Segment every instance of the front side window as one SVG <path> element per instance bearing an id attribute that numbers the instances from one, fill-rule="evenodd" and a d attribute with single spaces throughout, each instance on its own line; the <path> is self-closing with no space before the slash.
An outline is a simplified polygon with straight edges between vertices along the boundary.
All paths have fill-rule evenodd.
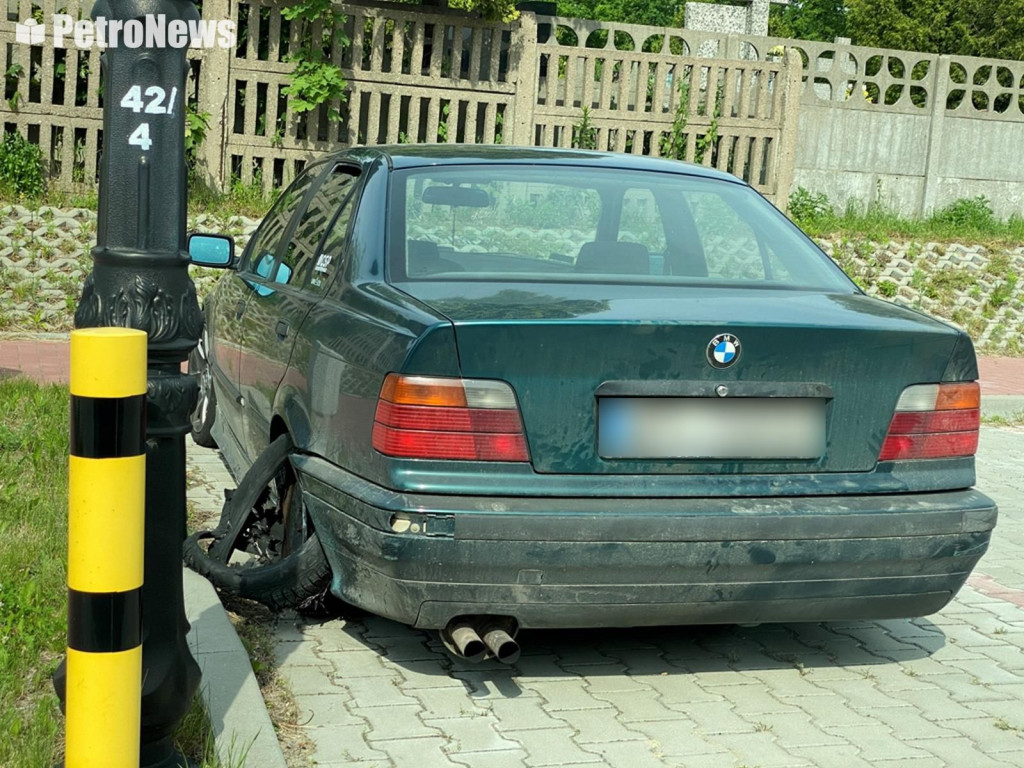
<path id="1" fill-rule="evenodd" d="M 850 292 L 855 287 L 825 255 L 769 203 L 743 184 L 680 174 L 572 166 L 467 165 L 395 170 L 391 190 L 388 267 L 391 280 L 595 282 L 759 285 Z"/>

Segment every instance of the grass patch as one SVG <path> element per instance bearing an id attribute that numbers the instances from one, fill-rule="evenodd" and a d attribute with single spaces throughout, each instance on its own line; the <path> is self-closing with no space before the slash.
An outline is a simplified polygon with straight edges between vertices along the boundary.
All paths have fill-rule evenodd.
<path id="1" fill-rule="evenodd" d="M 1013 247 L 1024 245 L 1024 217 L 1014 216 L 1007 220 L 1000 220 L 995 217 L 988 200 L 984 197 L 962 198 L 926 218 L 905 218 L 879 204 L 862 207 L 852 203 L 842 212 L 838 212 L 824 194 L 810 192 L 801 186 L 791 194 L 789 202 L 789 216 L 808 234 L 815 237 L 845 236 L 876 241 L 899 240 L 913 240 L 929 242 L 966 242 Z"/>
<path id="2" fill-rule="evenodd" d="M 213 730 L 210 723 L 210 719 L 201 695 L 197 694 L 176 731 L 174 741 L 179 752 L 200 768 L 241 768 L 245 766 L 249 745 L 237 745 L 232 743 L 227 755 L 223 760 L 217 751 Z"/>
<path id="3" fill-rule="evenodd" d="M 1008 416 L 1000 415 L 984 415 L 980 418 L 982 424 L 990 426 L 1015 427 L 1024 425 L 1024 411 L 1019 411 Z"/>
<path id="4" fill-rule="evenodd" d="M 51 768 L 60 759 L 63 749 L 62 720 L 50 678 L 64 652 L 66 640 L 66 592 L 68 408 L 69 397 L 66 387 L 50 386 L 42 387 L 22 379 L 0 380 L 0 409 L 5 414 L 0 426 L 0 549 L 0 702 L 0 765 L 16 768 Z"/>
<path id="5" fill-rule="evenodd" d="M 267 213 L 280 190 L 275 190 L 269 195 L 264 193 L 262 187 L 255 185 L 246 185 L 236 180 L 226 192 L 217 192 L 198 182 L 189 188 L 189 215 L 208 214 L 220 217 L 239 216 L 260 219 Z M 49 206 L 62 209 L 83 208 L 96 211 L 98 207 L 98 188 L 78 192 L 66 192 L 59 190 L 47 190 L 39 195 L 30 196 L 20 195 L 10 188 L 0 186 L 0 206 L 14 204 L 33 210 Z"/>
<path id="6" fill-rule="evenodd" d="M 222 218 L 241 215 L 250 218 L 261 219 L 268 211 L 281 190 L 276 190 L 270 195 L 265 194 L 261 186 L 253 185 L 246 185 L 234 180 L 226 192 L 218 192 L 202 184 L 196 184 L 189 188 L 189 215 L 207 214 Z"/>
<path id="7" fill-rule="evenodd" d="M 69 393 L 66 386 L 41 386 L 25 379 L 0 379 L 0 484 L 0 645 L 0 766 L 7 768 L 54 768 L 63 758 L 63 720 L 50 679 L 66 648 L 66 596 Z M 231 768 L 217 759 L 210 726 L 198 696 L 175 736 L 180 748 L 204 768 Z M 244 757 L 233 765 L 242 766 Z"/>

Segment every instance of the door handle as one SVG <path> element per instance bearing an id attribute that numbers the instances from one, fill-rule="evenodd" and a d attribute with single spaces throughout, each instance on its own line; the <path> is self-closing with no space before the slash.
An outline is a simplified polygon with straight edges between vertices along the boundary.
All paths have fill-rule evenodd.
<path id="1" fill-rule="evenodd" d="M 245 301 L 244 300 L 237 302 L 235 309 L 235 318 L 236 320 L 241 318 L 244 312 L 245 306 Z"/>
<path id="2" fill-rule="evenodd" d="M 283 320 L 278 320 L 276 327 L 276 332 L 278 340 L 281 341 L 285 340 L 288 335 L 289 331 L 289 326 L 287 322 Z"/>

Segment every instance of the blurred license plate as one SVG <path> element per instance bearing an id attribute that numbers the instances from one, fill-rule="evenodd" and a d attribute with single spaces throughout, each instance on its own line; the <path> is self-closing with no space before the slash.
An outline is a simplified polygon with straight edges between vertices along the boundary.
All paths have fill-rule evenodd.
<path id="1" fill-rule="evenodd" d="M 604 458 L 800 459 L 818 458 L 825 453 L 825 399 L 813 398 L 628 398 L 605 397 L 598 400 L 599 455 Z"/>

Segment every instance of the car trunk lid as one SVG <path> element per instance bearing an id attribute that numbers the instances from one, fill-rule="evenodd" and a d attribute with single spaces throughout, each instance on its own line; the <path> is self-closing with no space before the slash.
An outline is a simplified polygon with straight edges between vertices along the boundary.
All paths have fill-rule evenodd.
<path id="1" fill-rule="evenodd" d="M 714 287 L 590 284 L 505 284 L 427 281 L 403 284 L 399 287 L 448 317 L 454 325 L 461 370 L 464 377 L 501 379 L 512 384 L 520 404 L 533 467 L 540 473 L 693 474 L 792 473 L 870 471 L 874 466 L 900 391 L 910 384 L 940 381 L 956 341 L 956 331 L 919 313 L 858 294 L 827 294 L 790 290 Z M 735 441 L 748 424 L 753 435 L 759 412 L 751 397 L 770 408 L 781 397 L 793 402 L 818 402 L 822 423 L 822 446 L 819 452 L 789 448 L 752 450 L 695 450 L 671 457 L 632 449 L 608 450 L 598 430 L 603 399 L 660 398 L 670 408 L 682 398 L 704 410 L 701 418 L 710 426 L 723 416 Z M 727 368 L 714 368 L 708 361 L 708 342 L 726 332 L 740 341 L 740 358 Z M 784 419 L 768 426 L 783 435 Z"/>

